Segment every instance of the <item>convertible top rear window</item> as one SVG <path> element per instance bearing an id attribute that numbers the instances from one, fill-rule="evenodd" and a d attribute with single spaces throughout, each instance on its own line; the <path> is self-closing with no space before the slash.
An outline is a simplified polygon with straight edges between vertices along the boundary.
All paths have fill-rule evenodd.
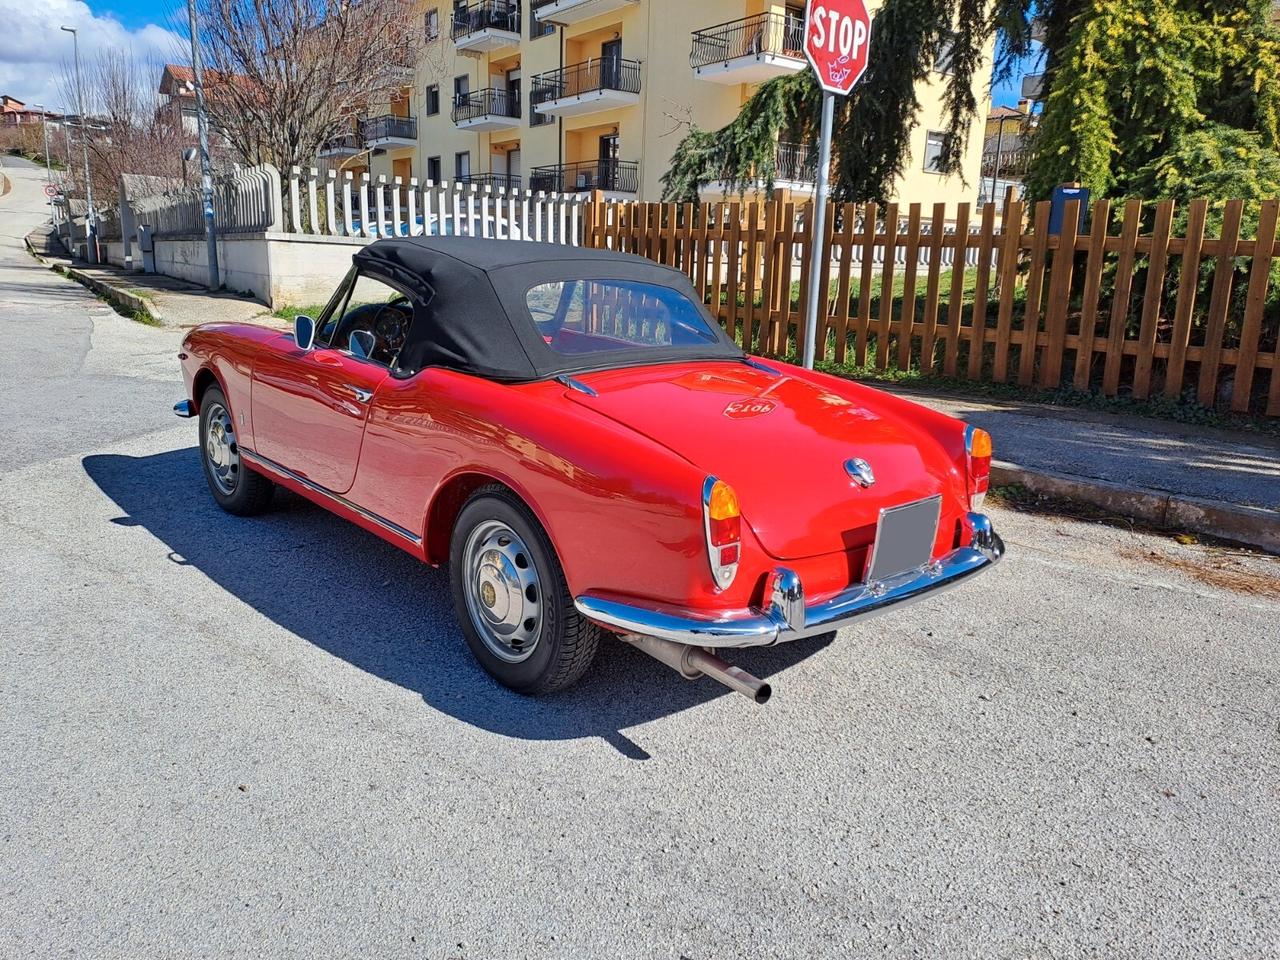
<path id="1" fill-rule="evenodd" d="M 641 347 L 696 347 L 719 343 L 719 338 L 698 306 L 679 291 L 668 286 L 640 281 L 616 279 L 579 279 L 549 281 L 533 285 L 525 296 L 529 312 L 545 344 L 561 356 L 604 353 Z"/>

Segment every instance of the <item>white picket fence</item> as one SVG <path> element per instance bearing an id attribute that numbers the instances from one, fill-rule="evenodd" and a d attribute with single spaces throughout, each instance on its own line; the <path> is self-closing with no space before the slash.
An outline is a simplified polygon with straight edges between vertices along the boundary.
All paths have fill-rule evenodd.
<path id="1" fill-rule="evenodd" d="M 350 172 L 306 170 L 292 168 L 285 189 L 285 231 L 302 234 L 369 238 L 447 235 L 537 241 L 577 245 L 581 243 L 584 207 L 590 198 L 582 194 L 561 194 L 495 188 L 490 185 L 409 180 L 364 174 L 357 180 Z"/>

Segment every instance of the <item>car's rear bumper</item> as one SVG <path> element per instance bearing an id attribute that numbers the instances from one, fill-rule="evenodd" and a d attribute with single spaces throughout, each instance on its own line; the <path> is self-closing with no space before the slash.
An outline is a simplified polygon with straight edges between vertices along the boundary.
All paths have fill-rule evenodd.
<path id="1" fill-rule="evenodd" d="M 753 610 L 737 616 L 715 618 L 613 600 L 588 593 L 575 598 L 575 606 L 584 617 L 616 630 L 703 647 L 742 647 L 774 644 L 837 630 L 857 620 L 944 591 L 1001 560 L 1005 546 L 986 515 L 973 513 L 968 516 L 973 530 L 972 546 L 958 548 L 925 566 L 881 583 L 857 585 L 823 601 L 807 606 L 799 577 L 787 567 L 776 568 L 766 589 L 767 609 Z"/>

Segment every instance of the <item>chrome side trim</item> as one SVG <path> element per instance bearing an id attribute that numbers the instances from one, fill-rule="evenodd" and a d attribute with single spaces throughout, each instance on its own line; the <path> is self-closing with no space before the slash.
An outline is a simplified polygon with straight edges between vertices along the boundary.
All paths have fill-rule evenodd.
<path id="1" fill-rule="evenodd" d="M 178 417 L 189 418 L 196 416 L 196 411 L 193 403 L 189 400 L 185 399 L 174 404 L 173 411 Z"/>
<path id="2" fill-rule="evenodd" d="M 567 375 L 556 376 L 555 379 L 564 386 L 589 396 L 594 397 L 598 395 L 596 390 L 576 379 Z"/>
<path id="3" fill-rule="evenodd" d="M 973 535 L 973 545 L 956 549 L 942 557 L 887 582 L 856 585 L 822 602 L 805 606 L 800 578 L 789 568 L 776 568 L 766 585 L 769 609 L 741 611 L 716 618 L 697 613 L 658 609 L 586 594 L 575 598 L 575 607 L 584 617 L 620 631 L 703 647 L 738 647 L 770 645 L 837 630 L 857 620 L 943 592 L 998 562 L 1004 556 L 1005 546 L 985 515 L 969 514 Z"/>
<path id="4" fill-rule="evenodd" d="M 414 533 L 317 484 L 303 476 L 241 445 L 240 452 L 243 458 L 256 463 L 355 513 L 417 546 L 421 546 L 422 538 Z"/>

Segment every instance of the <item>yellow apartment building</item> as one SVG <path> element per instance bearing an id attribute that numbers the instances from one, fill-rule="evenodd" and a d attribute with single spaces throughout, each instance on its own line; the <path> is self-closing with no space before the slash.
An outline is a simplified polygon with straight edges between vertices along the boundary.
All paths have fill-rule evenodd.
<path id="1" fill-rule="evenodd" d="M 728 123 L 762 80 L 809 68 L 801 52 L 803 5 L 761 0 L 476 0 L 437 4 L 428 0 L 421 12 L 425 41 L 413 83 L 398 100 L 362 119 L 358 134 L 329 143 L 321 155 L 327 166 L 391 177 L 472 182 L 502 187 L 567 192 L 602 190 L 609 196 L 652 201 L 661 198 L 661 177 L 690 122 L 710 130 Z M 977 196 L 983 139 L 980 125 L 969 139 L 963 177 L 945 177 L 930 169 L 941 145 L 943 76 L 939 73 L 918 92 L 924 108 L 912 137 L 910 165 L 897 190 L 898 199 L 923 203 L 973 201 Z M 780 147 L 779 183 L 801 195 L 812 190 L 814 148 L 786 143 Z M 979 78 L 978 102 L 987 102 L 988 73 Z M 706 200 L 724 196 L 711 185 Z"/>

